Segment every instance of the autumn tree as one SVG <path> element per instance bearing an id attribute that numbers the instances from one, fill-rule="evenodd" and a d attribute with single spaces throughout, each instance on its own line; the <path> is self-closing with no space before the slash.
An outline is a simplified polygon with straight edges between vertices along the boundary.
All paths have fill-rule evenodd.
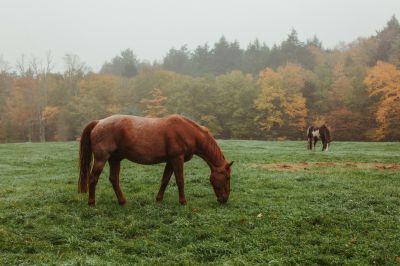
<path id="1" fill-rule="evenodd" d="M 254 120 L 254 116 L 256 112 L 254 101 L 258 92 L 258 88 L 253 78 L 250 74 L 245 75 L 240 71 L 233 71 L 224 75 L 221 75 L 216 78 L 216 90 L 214 94 L 209 97 L 214 99 L 215 105 L 213 109 L 213 115 L 215 115 L 222 129 L 219 136 L 225 138 L 242 138 L 246 136 L 248 138 L 256 138 L 259 136 L 258 131 L 254 130 L 257 126 Z"/>
<path id="2" fill-rule="evenodd" d="M 152 98 L 151 93 L 154 88 L 160 89 L 165 96 L 169 97 L 169 92 L 176 80 L 179 75 L 175 73 L 170 71 L 161 70 L 157 68 L 150 68 L 141 70 L 137 76 L 133 79 L 129 85 L 132 91 L 133 98 L 131 100 L 134 105 L 141 106 L 138 114 L 145 109 L 145 104 L 141 103 L 141 99 L 148 99 Z"/>
<path id="3" fill-rule="evenodd" d="M 306 107 L 306 100 L 304 97 L 302 92 L 305 85 L 306 81 L 311 79 L 311 73 L 300 66 L 295 64 L 289 64 L 284 67 L 278 68 L 278 73 L 282 76 L 283 80 L 283 85 L 285 92 L 285 100 L 282 105 L 284 112 L 284 118 L 286 122 L 287 135 L 293 138 L 298 138 L 298 134 L 303 132 L 306 127 L 306 119 L 308 111 Z"/>
<path id="4" fill-rule="evenodd" d="M 285 67 L 279 68 L 276 72 L 271 69 L 267 69 L 261 72 L 258 82 L 261 90 L 255 101 L 255 104 L 258 114 L 255 118 L 262 130 L 266 132 L 271 137 L 290 137 L 295 138 L 299 136 L 300 132 L 304 131 L 306 124 L 307 111 L 306 106 L 306 101 L 302 94 L 302 89 L 305 83 L 305 70 L 297 65 L 290 64 Z"/>
<path id="5" fill-rule="evenodd" d="M 211 133 L 218 138 L 272 139 L 285 138 L 296 139 L 304 137 L 304 128 L 311 123 L 327 123 L 333 131 L 333 139 L 338 140 L 399 140 L 399 108 L 400 26 L 394 15 L 381 31 L 370 37 L 359 38 L 350 43 L 343 43 L 332 49 L 326 49 L 316 36 L 304 42 L 300 40 L 295 30 L 291 31 L 285 40 L 270 47 L 256 39 L 243 50 L 237 41 L 230 42 L 224 36 L 212 45 L 205 44 L 198 46 L 192 51 L 186 46 L 170 50 L 162 61 L 150 63 L 139 62 L 131 50 L 127 49 L 103 65 L 99 73 L 89 72 L 87 67 L 77 55 L 68 54 L 64 57 L 65 69 L 62 73 L 53 73 L 50 54 L 43 60 L 33 57 L 27 59 L 23 54 L 12 66 L 0 56 L 0 142 L 21 141 L 69 140 L 77 138 L 86 122 L 117 113 L 137 115 L 162 116 L 168 113 L 182 114 L 208 127 Z"/>
<path id="6" fill-rule="evenodd" d="M 209 77 L 195 78 L 187 76 L 179 75 L 166 88 L 169 96 L 167 106 L 172 113 L 176 113 L 184 115 L 195 121 L 196 121 L 209 128 L 210 131 L 214 136 L 219 137 L 223 130 L 221 122 L 218 118 L 218 114 L 217 109 L 223 109 L 225 106 L 218 106 L 217 102 L 215 78 Z"/>
<path id="7" fill-rule="evenodd" d="M 369 116 L 365 116 L 365 110 L 367 109 L 369 100 L 365 85 L 363 83 L 366 73 L 366 67 L 353 60 L 351 56 L 348 54 L 339 60 L 335 65 L 332 71 L 331 83 L 328 90 L 328 96 L 324 101 L 329 110 L 323 112 L 319 118 L 325 122 L 330 128 L 333 135 L 336 140 L 366 140 L 368 133 L 368 127 L 371 123 Z M 358 132 L 356 135 L 354 132 Z"/>
<path id="8" fill-rule="evenodd" d="M 37 88 L 38 98 L 39 96 L 38 103 L 38 112 L 39 118 L 38 116 L 39 136 L 40 142 L 46 142 L 46 117 L 44 111 L 47 106 L 48 102 L 49 80 L 49 76 L 54 66 L 52 54 L 49 50 L 46 54 L 45 63 L 37 63 L 37 61 L 33 60 L 30 63 L 35 75 L 35 79 Z"/>
<path id="9" fill-rule="evenodd" d="M 198 122 L 202 125 L 207 127 L 207 128 L 211 133 L 212 135 L 220 137 L 222 132 L 224 130 L 220 124 L 220 122 L 215 115 L 206 114 L 199 117 L 201 118 L 196 122 Z"/>
<path id="10" fill-rule="evenodd" d="M 400 124 L 400 71 L 393 65 L 379 61 L 376 65 L 368 71 L 368 74 L 364 81 L 364 82 L 368 89 L 369 96 L 374 103 L 373 113 L 378 125 L 376 130 L 375 139 L 380 140 L 384 139 L 387 140 L 400 140 L 400 130 L 399 132 Z"/>
<path id="11" fill-rule="evenodd" d="M 92 74 L 87 76 L 79 82 L 79 96 L 73 96 L 63 108 L 59 110 L 61 122 L 58 126 L 58 134 L 60 139 L 74 139 L 78 137 L 83 127 L 92 120 L 96 119 L 100 119 L 113 114 L 118 113 L 123 109 L 123 102 L 119 102 L 116 97 L 120 83 L 118 77 L 111 75 L 102 75 Z"/>
<path id="12" fill-rule="evenodd" d="M 30 77 L 24 77 L 16 80 L 13 86 L 13 88 L 6 102 L 4 111 L 6 116 L 5 119 L 12 130 L 12 135 L 8 136 L 9 140 L 14 141 L 18 140 L 29 141 L 37 140 L 37 132 L 35 129 L 37 119 L 39 111 L 37 108 L 38 98 L 34 79 Z"/>
<path id="13" fill-rule="evenodd" d="M 169 113 L 168 112 L 167 108 L 165 106 L 165 102 L 166 102 L 168 98 L 163 95 L 161 90 L 157 88 L 154 88 L 151 92 L 152 99 L 142 99 L 141 103 L 145 104 L 146 108 L 143 113 L 147 117 L 162 117 Z"/>
<path id="14" fill-rule="evenodd" d="M 7 72 L 8 67 L 4 67 L 0 72 L 0 142 L 8 142 L 9 138 L 12 135 L 10 125 L 9 127 L 10 122 L 11 122 L 7 116 L 6 109 L 6 105 L 7 101 L 11 94 L 13 88 L 14 78 L 15 78 L 12 74 Z M 1 61 L 1 56 L 0 59 Z"/>
<path id="15" fill-rule="evenodd" d="M 284 124 L 282 111 L 281 104 L 284 100 L 284 90 L 282 84 L 282 77 L 277 73 L 271 69 L 268 68 L 260 73 L 258 83 L 261 89 L 260 93 L 255 101 L 255 105 L 258 112 L 258 114 L 255 118 L 261 129 L 262 130 L 268 132 L 275 128 L 280 128 Z"/>

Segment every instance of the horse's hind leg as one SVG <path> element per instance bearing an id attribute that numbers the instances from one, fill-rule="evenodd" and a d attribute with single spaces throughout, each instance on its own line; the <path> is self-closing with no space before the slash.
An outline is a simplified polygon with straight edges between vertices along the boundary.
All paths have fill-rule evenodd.
<path id="1" fill-rule="evenodd" d="M 323 151 L 327 150 L 326 149 L 326 146 L 327 144 L 325 140 L 322 140 L 323 145 L 322 150 Z"/>
<path id="2" fill-rule="evenodd" d="M 184 160 L 183 156 L 182 156 L 175 158 L 172 160 L 171 161 L 174 173 L 176 178 L 176 182 L 178 187 L 179 195 L 179 202 L 184 205 L 185 204 L 187 203 L 184 192 L 184 181 L 183 170 Z"/>
<path id="3" fill-rule="evenodd" d="M 161 182 L 160 188 L 156 198 L 157 201 L 162 201 L 164 194 L 166 188 L 168 184 L 173 172 L 173 168 L 170 162 L 167 162 L 166 166 L 165 167 Z"/>
<path id="4" fill-rule="evenodd" d="M 110 173 L 109 179 L 112 185 L 117 198 L 120 205 L 124 205 L 126 202 L 126 200 L 121 190 L 120 185 L 119 179 L 120 169 L 120 161 L 119 159 L 111 158 L 109 159 Z"/>
<path id="5" fill-rule="evenodd" d="M 98 180 L 101 173 L 103 169 L 106 162 L 106 160 L 101 160 L 95 159 L 91 173 L 89 179 L 89 195 L 88 204 L 92 206 L 95 205 L 95 191 Z"/>

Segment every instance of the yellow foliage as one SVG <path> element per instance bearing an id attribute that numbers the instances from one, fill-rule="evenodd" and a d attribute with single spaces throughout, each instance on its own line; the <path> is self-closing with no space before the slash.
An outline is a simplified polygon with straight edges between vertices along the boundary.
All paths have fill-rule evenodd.
<path id="1" fill-rule="evenodd" d="M 50 120 L 57 116 L 59 112 L 59 108 L 55 106 L 46 106 L 42 112 L 42 117 L 46 120 Z"/>
<path id="2" fill-rule="evenodd" d="M 304 86 L 308 75 L 307 71 L 305 70 L 300 66 L 295 64 L 290 63 L 283 67 L 279 67 L 277 71 L 281 76 L 282 77 L 283 87 L 287 90 L 292 92 L 299 93 Z"/>
<path id="3" fill-rule="evenodd" d="M 329 93 L 329 99 L 331 106 L 335 107 L 336 108 L 334 109 L 344 107 L 341 105 L 347 105 L 349 100 L 351 99 L 350 95 L 352 94 L 352 88 L 350 80 L 347 77 L 345 73 L 345 68 L 343 63 L 338 63 L 335 65 L 334 72 L 334 81 L 330 88 Z"/>
<path id="4" fill-rule="evenodd" d="M 301 92 L 306 80 L 304 75 L 305 70 L 299 66 L 293 64 L 289 64 L 283 68 L 279 68 L 277 72 L 268 68 L 261 72 L 258 82 L 258 84 L 262 90 L 255 101 L 256 109 L 261 113 L 255 118 L 263 130 L 267 131 L 274 127 L 284 128 L 298 130 L 303 130 L 306 126 L 306 118 L 307 114 L 306 101 Z"/>
<path id="5" fill-rule="evenodd" d="M 367 76 L 364 81 L 364 83 L 368 89 L 369 97 L 377 101 L 375 107 L 374 115 L 379 127 L 376 131 L 376 139 L 381 139 L 387 137 L 395 136 L 399 137 L 400 133 L 396 133 L 400 127 L 400 71 L 393 65 L 379 61 L 374 67 L 370 69 Z"/>

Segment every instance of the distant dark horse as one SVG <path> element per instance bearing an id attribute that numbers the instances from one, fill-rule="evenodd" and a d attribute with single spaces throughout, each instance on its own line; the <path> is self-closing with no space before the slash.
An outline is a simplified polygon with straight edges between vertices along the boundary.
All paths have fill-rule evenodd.
<path id="1" fill-rule="evenodd" d="M 328 128 L 324 125 L 320 127 L 310 126 L 307 131 L 308 145 L 308 149 L 313 150 L 315 150 L 315 146 L 319 138 L 322 141 L 323 145 L 322 151 L 328 151 L 330 142 L 331 142 L 330 133 Z"/>
<path id="2" fill-rule="evenodd" d="M 218 201 L 223 204 L 228 200 L 230 192 L 230 186 L 231 166 L 233 162 L 228 163 L 216 142 L 207 129 L 184 117 L 178 115 L 174 115 L 164 118 L 147 118 L 124 115 L 115 115 L 104 119 L 93 121 L 84 128 L 80 140 L 80 165 L 79 192 L 86 193 L 89 188 L 88 205 L 95 205 L 95 189 L 100 175 L 107 161 L 110 167 L 110 174 L 109 179 L 112 185 L 119 203 L 123 205 L 127 202 L 119 186 L 120 161 L 126 158 L 131 161 L 142 164 L 154 164 L 166 162 L 160 188 L 156 200 L 161 201 L 171 176 L 174 172 L 179 193 L 179 203 L 185 204 L 183 165 L 195 155 L 201 157 L 208 165 L 211 171 L 210 180 Z"/>

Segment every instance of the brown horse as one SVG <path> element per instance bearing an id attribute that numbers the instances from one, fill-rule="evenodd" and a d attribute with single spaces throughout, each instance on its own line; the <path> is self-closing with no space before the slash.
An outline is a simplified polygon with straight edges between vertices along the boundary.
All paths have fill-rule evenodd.
<path id="1" fill-rule="evenodd" d="M 80 140 L 80 165 L 79 192 L 86 193 L 89 187 L 89 194 L 88 205 L 95 205 L 95 189 L 100 175 L 107 161 L 110 167 L 110 174 L 109 179 L 112 185 L 120 205 L 126 204 L 126 200 L 120 188 L 119 182 L 120 162 L 126 158 L 131 161 L 142 164 L 154 164 L 166 162 L 160 188 L 155 200 L 161 201 L 171 176 L 174 172 L 179 193 L 179 203 L 185 204 L 183 165 L 195 155 L 201 157 L 209 166 L 211 170 L 210 180 L 218 201 L 223 204 L 228 200 L 230 192 L 230 186 L 231 166 L 233 162 L 228 163 L 216 142 L 207 129 L 182 116 L 174 115 L 163 118 L 147 118 L 124 115 L 114 115 L 101 120 L 92 121 L 83 130 Z"/>
<path id="2" fill-rule="evenodd" d="M 319 127 L 314 126 L 310 126 L 307 130 L 308 148 L 310 150 L 315 150 L 315 146 L 319 138 L 321 140 L 323 144 L 322 151 L 328 151 L 330 142 L 331 142 L 330 132 L 326 125 L 323 125 Z"/>

